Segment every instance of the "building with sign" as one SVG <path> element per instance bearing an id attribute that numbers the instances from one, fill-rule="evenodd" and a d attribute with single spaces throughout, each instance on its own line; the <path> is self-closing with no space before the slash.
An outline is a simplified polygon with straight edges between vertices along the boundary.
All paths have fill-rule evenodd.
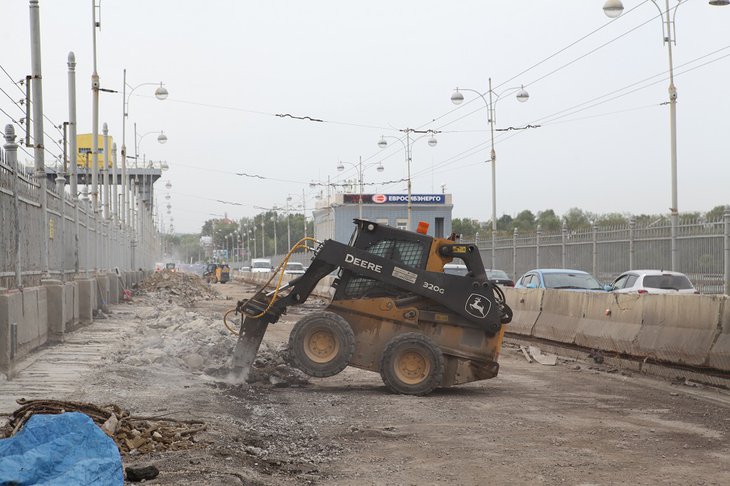
<path id="1" fill-rule="evenodd" d="M 404 194 L 363 194 L 361 199 L 360 194 L 346 193 L 337 193 L 318 201 L 313 214 L 314 237 L 318 240 L 333 239 L 344 243 L 348 242 L 354 229 L 352 220 L 359 217 L 379 223 L 406 229 L 408 220 L 408 196 Z M 453 207 L 451 194 L 411 194 L 411 211 L 412 227 L 416 227 L 419 221 L 423 221 L 429 224 L 428 234 L 437 237 L 447 237 L 452 233 L 451 216 Z"/>

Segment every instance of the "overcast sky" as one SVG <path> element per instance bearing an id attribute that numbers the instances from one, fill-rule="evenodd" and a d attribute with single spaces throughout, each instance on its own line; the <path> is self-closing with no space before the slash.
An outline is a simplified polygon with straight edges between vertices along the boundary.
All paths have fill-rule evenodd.
<path id="1" fill-rule="evenodd" d="M 412 193 L 453 193 L 454 216 L 488 220 L 492 214 L 487 113 L 483 100 L 467 90 L 464 103 L 457 107 L 449 100 L 455 86 L 487 92 L 489 76 L 498 95 L 495 128 L 541 126 L 528 130 L 497 132 L 497 215 L 553 209 L 560 215 L 573 206 L 590 212 L 667 213 L 671 203 L 668 61 L 658 10 L 651 1 L 625 0 L 625 13 L 613 22 L 602 11 L 603 0 L 379 1 L 269 1 L 103 0 L 97 51 L 101 87 L 121 91 L 124 67 L 129 85 L 164 81 L 171 95 L 162 103 L 153 97 L 154 86 L 141 86 L 130 98 L 126 146 L 133 147 L 133 123 L 140 134 L 164 130 L 170 141 L 161 146 L 153 133 L 141 140 L 140 153 L 171 166 L 155 189 L 160 196 L 168 179 L 172 183 L 171 202 L 176 232 L 197 232 L 211 215 L 254 216 L 260 207 L 285 206 L 288 194 L 300 205 L 303 191 L 310 211 L 322 186 L 310 189 L 310 181 L 340 183 L 357 175 L 351 167 L 339 174 L 337 162 L 355 163 L 362 157 L 367 192 L 405 193 L 406 162 L 402 145 L 392 138 L 384 151 L 376 145 L 382 135 L 399 137 L 403 128 L 440 130 L 437 147 L 429 147 L 426 137 L 412 144 Z M 679 211 L 705 211 L 730 201 L 730 93 L 730 7 L 711 7 L 706 0 L 687 0 L 676 15 L 675 75 L 677 88 Z M 70 50 L 77 56 L 78 133 L 91 133 L 92 2 L 88 0 L 40 1 L 44 102 L 46 115 L 58 125 L 68 119 L 66 58 Z M 0 59 L 3 68 L 17 81 L 30 72 L 29 11 L 27 0 L 0 0 L 4 53 Z M 109 123 L 110 133 L 121 146 L 122 94 L 101 94 L 100 121 Z M 0 107 L 17 119 L 23 115 L 8 97 L 0 91 Z M 16 99 L 22 95 L 0 71 L 0 87 Z M 512 89 L 523 85 L 530 95 L 528 103 L 518 103 Z M 322 122 L 275 116 L 311 117 Z M 0 111 L 3 126 L 11 120 Z M 48 139 L 49 151 L 60 152 Z M 384 172 L 374 170 L 382 161 Z"/>

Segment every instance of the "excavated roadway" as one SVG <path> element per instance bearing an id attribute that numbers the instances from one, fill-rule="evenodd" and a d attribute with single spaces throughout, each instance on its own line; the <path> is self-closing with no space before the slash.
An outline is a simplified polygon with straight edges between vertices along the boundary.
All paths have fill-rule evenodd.
<path id="1" fill-rule="evenodd" d="M 136 318 L 134 305 L 114 306 L 112 317 L 70 334 L 65 343 L 47 347 L 20 364 L 17 379 L 0 383 L 0 412 L 13 411 L 15 398 L 58 398 L 103 404 L 113 402 L 140 415 L 168 414 L 179 419 L 202 419 L 209 425 L 198 448 L 125 457 L 125 464 L 157 464 L 161 475 L 147 484 L 223 484 L 328 484 L 335 485 L 388 484 L 629 484 L 730 485 L 730 395 L 727 391 L 699 386 L 684 380 L 671 381 L 624 373 L 586 360 L 558 360 L 556 367 L 527 362 L 518 348 L 505 347 L 498 378 L 438 391 L 425 398 L 389 394 L 377 374 L 349 368 L 333 378 L 313 380 L 307 386 L 289 386 L 276 379 L 271 384 L 237 385 L 197 370 L 125 364 L 124 356 L 157 339 L 145 321 Z M 264 342 L 274 346 L 285 342 L 292 325 L 306 310 L 292 309 L 286 319 L 270 328 Z M 220 322 L 220 313 L 232 307 L 232 300 L 201 302 L 191 310 Z M 215 287 L 236 300 L 247 294 L 251 287 L 235 283 Z M 175 322 L 194 319 L 193 312 L 175 314 Z M 180 329 L 181 341 L 188 331 Z"/>

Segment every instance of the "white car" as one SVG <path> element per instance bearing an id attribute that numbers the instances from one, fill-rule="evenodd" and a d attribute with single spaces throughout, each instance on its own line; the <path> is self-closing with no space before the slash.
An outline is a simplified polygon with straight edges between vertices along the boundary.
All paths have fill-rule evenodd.
<path id="1" fill-rule="evenodd" d="M 293 275 L 303 275 L 306 269 L 302 263 L 294 262 L 288 262 L 285 267 L 284 274 Z"/>
<path id="2" fill-rule="evenodd" d="M 267 273 L 272 271 L 273 267 L 270 259 L 260 258 L 255 258 L 251 260 L 251 273 Z"/>
<path id="3" fill-rule="evenodd" d="M 688 277 L 682 273 L 662 270 L 633 270 L 622 273 L 619 277 L 615 279 L 611 286 L 611 291 L 616 293 L 663 294 L 698 294 L 699 292 L 694 287 Z"/>

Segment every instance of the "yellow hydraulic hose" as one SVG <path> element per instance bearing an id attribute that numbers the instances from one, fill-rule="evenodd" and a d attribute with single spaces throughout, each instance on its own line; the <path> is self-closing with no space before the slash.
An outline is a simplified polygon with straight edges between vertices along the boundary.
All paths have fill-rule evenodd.
<path id="1" fill-rule="evenodd" d="M 253 318 L 258 318 L 264 315 L 271 307 L 276 300 L 283 280 L 284 269 L 294 251 L 301 248 L 305 249 L 307 248 L 304 243 L 308 241 L 319 244 L 317 240 L 311 237 L 304 237 L 297 242 L 288 252 L 282 261 L 274 271 L 269 279 L 265 282 L 263 286 L 256 290 L 254 295 L 259 293 L 267 287 L 278 273 L 280 272 L 278 281 L 276 285 L 274 293 L 266 308 L 260 314 L 249 316 Z M 234 334 L 238 335 L 239 333 L 230 327 L 227 321 L 227 316 L 232 312 L 237 312 L 237 307 L 228 311 L 224 315 L 224 324 L 228 330 Z"/>

